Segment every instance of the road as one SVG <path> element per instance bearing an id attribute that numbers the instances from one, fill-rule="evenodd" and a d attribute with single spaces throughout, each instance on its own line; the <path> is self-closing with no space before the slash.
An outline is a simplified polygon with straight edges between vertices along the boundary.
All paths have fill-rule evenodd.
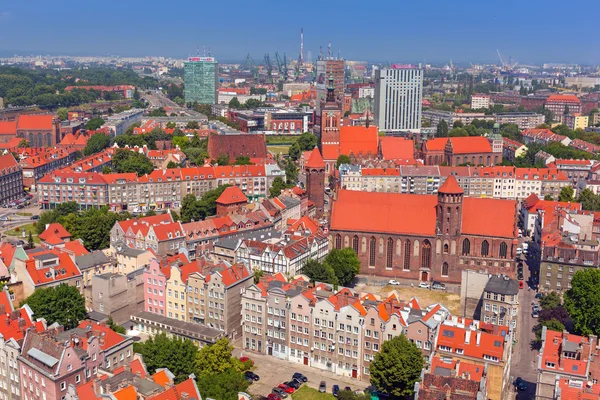
<path id="1" fill-rule="evenodd" d="M 532 331 L 533 327 L 537 324 L 537 320 L 531 316 L 532 308 L 532 302 L 537 301 L 535 298 L 536 291 L 525 288 L 520 290 L 519 297 L 519 317 L 515 339 L 518 341 L 514 347 L 511 370 L 511 381 L 514 381 L 518 376 L 527 382 L 528 390 L 516 393 L 516 399 L 529 399 L 534 397 L 537 377 L 537 359 L 538 351 L 532 347 L 532 342 L 535 336 Z M 526 262 L 524 265 L 524 273 L 525 283 L 529 282 L 532 271 Z"/>
<path id="2" fill-rule="evenodd" d="M 327 387 L 327 392 L 331 393 L 332 387 L 335 383 L 342 389 L 348 385 L 353 390 L 363 390 L 371 384 L 367 381 L 359 381 L 350 377 L 343 377 L 330 372 L 285 360 L 281 360 L 276 357 L 244 351 L 240 347 L 242 341 L 239 340 L 234 343 L 235 348 L 233 352 L 234 356 L 238 357 L 242 355 L 246 356 L 253 360 L 256 368 L 253 371 L 260 376 L 260 380 L 254 383 L 249 387 L 248 391 L 253 394 L 266 396 L 271 392 L 272 388 L 285 381 L 290 380 L 295 372 L 299 372 L 305 375 L 308 379 L 307 385 L 317 390 L 320 382 L 325 380 Z"/>
<path id="3" fill-rule="evenodd" d="M 151 108 L 155 108 L 168 107 L 172 109 L 176 113 L 184 113 L 189 116 L 201 116 L 201 114 L 193 110 L 188 109 L 180 106 L 176 103 L 171 100 L 165 95 L 160 91 L 151 91 L 150 94 L 145 94 L 141 97 L 148 101 Z"/>

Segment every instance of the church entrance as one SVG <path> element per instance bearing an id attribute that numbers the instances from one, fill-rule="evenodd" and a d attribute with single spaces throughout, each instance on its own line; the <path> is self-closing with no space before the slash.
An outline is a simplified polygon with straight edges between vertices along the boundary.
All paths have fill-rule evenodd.
<path id="1" fill-rule="evenodd" d="M 429 278 L 428 280 L 428 272 L 426 271 L 422 271 L 421 274 L 421 282 L 428 282 Z"/>

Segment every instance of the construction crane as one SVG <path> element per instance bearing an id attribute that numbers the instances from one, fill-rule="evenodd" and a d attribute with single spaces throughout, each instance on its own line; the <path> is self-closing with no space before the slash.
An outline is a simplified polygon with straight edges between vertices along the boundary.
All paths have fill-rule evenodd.
<path id="1" fill-rule="evenodd" d="M 278 53 L 279 52 L 275 52 L 275 59 L 279 73 L 281 74 L 279 75 L 283 75 L 284 72 L 283 69 L 282 61 Z"/>
<path id="2" fill-rule="evenodd" d="M 502 70 L 509 72 L 513 70 L 518 64 L 518 62 L 512 63 L 512 57 L 509 58 L 509 62 L 507 63 L 505 62 L 500 53 L 498 49 L 497 48 L 497 53 L 499 57 L 501 64 Z"/>
<path id="3" fill-rule="evenodd" d="M 284 76 L 284 80 L 287 81 L 288 77 L 288 67 L 286 53 L 284 53 L 283 64 Z"/>
<path id="4" fill-rule="evenodd" d="M 268 83 L 273 83 L 272 74 L 272 65 L 270 59 L 270 57 L 268 53 L 266 53 L 264 57 L 264 62 L 267 69 L 267 79 Z"/>
<path id="5" fill-rule="evenodd" d="M 246 69 L 252 72 L 255 81 L 258 81 L 258 69 L 254 61 L 248 52 L 246 59 L 245 63 Z"/>

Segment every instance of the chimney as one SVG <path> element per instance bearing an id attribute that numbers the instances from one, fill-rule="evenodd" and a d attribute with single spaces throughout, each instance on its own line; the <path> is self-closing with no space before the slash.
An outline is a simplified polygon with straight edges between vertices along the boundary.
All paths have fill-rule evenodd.
<path id="1" fill-rule="evenodd" d="M 189 396 L 187 392 L 182 392 L 180 396 L 181 400 L 188 400 L 189 398 Z"/>
<path id="2" fill-rule="evenodd" d="M 478 331 L 476 337 L 476 345 L 479 346 L 480 344 L 481 333 L 482 332 Z"/>

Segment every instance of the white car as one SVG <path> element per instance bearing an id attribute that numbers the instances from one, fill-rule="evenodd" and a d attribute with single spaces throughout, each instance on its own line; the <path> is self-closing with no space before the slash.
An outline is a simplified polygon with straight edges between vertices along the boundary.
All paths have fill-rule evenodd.
<path id="1" fill-rule="evenodd" d="M 394 279 L 391 280 L 387 283 L 390 285 L 395 285 L 393 286 L 400 285 L 400 283 L 396 280 Z"/>
<path id="2" fill-rule="evenodd" d="M 424 288 L 428 289 L 430 288 L 430 284 L 426 282 L 420 282 L 419 285 L 420 288 Z"/>

